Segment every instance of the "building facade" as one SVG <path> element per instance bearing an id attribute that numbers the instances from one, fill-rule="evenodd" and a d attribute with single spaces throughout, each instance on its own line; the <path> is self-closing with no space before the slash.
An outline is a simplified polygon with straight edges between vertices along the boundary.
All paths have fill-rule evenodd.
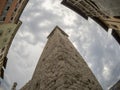
<path id="1" fill-rule="evenodd" d="M 68 35 L 57 26 L 50 34 L 48 37 L 48 40 L 46 45 L 39 60 L 33 75 L 32 79 L 24 86 L 19 90 L 102 90 L 102 88 L 94 75 L 82 57 L 69 40 L 68 37 Z"/>
<path id="2" fill-rule="evenodd" d="M 17 31 L 22 23 L 19 19 L 21 14 L 22 14 L 23 9 L 24 9 L 28 1 L 29 0 L 0 0 L 0 77 L 3 78 L 4 76 L 4 69 L 6 68 L 7 60 L 7 54 L 13 39 Z"/>
<path id="3" fill-rule="evenodd" d="M 120 3 L 120 0 L 114 0 L 116 1 L 110 0 L 63 0 L 62 3 L 63 4 L 69 8 L 73 10 L 79 14 L 86 19 L 90 18 L 89 17 L 91 18 L 104 28 L 107 32 L 109 28 L 113 29 L 112 35 L 114 36 L 114 37 L 118 42 L 120 45 L 120 5 L 119 7 Z"/>
<path id="4" fill-rule="evenodd" d="M 116 84 L 111 87 L 110 90 L 120 90 L 120 79 Z"/>
<path id="5" fill-rule="evenodd" d="M 0 8 L 0 23 L 17 23 L 19 20 L 19 18 L 22 13 L 22 12 L 28 1 L 29 0 L 0 0 L 0 5 L 1 3 Z"/>

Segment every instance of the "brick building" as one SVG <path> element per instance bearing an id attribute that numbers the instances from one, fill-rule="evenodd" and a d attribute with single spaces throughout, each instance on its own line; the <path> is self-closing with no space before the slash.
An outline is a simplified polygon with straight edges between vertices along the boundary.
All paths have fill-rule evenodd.
<path id="1" fill-rule="evenodd" d="M 0 77 L 3 78 L 4 76 L 4 69 L 6 68 L 7 58 L 7 54 L 13 39 L 17 31 L 22 23 L 19 19 L 21 14 L 22 14 L 22 12 L 26 5 L 28 1 L 29 0 L 0 0 Z"/>
<path id="2" fill-rule="evenodd" d="M 29 0 L 0 0 L 0 5 L 1 3 L 0 8 L 0 23 L 17 23 L 19 20 L 19 18 L 22 13 L 22 12 L 28 1 Z"/>

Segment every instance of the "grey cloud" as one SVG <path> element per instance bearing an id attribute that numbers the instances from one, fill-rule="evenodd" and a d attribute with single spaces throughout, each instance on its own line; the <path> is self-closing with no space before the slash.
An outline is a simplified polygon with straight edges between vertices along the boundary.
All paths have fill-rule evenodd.
<path id="1" fill-rule="evenodd" d="M 47 40 L 47 38 L 46 38 L 48 35 L 56 25 L 60 26 L 66 32 L 70 33 L 69 37 L 71 41 L 75 44 L 78 50 L 88 64 L 91 68 L 93 72 L 105 90 L 114 83 L 120 78 L 120 74 L 119 72 L 120 68 L 119 63 L 120 65 L 119 57 L 120 59 L 120 48 L 119 46 L 111 36 L 109 38 L 107 33 L 98 25 L 92 20 L 87 21 L 80 16 L 69 9 L 60 4 L 56 6 L 53 5 L 51 10 L 50 8 L 50 10 L 43 7 L 42 6 L 46 0 L 30 0 L 28 4 L 21 17 L 21 19 L 23 23 L 16 35 L 13 42 L 8 55 L 9 60 L 8 61 L 7 68 L 5 72 L 5 80 L 7 83 L 7 87 L 8 85 L 9 89 L 14 81 L 18 82 L 18 84 L 17 89 L 21 88 L 27 81 L 31 79 L 34 70 L 41 53 Z M 66 14 L 73 14 L 76 19 L 70 22 L 75 23 L 70 25 L 63 21 Z M 107 80 L 106 79 L 105 75 L 103 74 L 104 70 L 104 66 L 109 68 L 109 74 L 110 74 Z M 48 1 L 53 4 L 54 4 L 61 1 L 53 0 Z M 72 18 L 68 16 L 69 20 L 70 19 Z"/>

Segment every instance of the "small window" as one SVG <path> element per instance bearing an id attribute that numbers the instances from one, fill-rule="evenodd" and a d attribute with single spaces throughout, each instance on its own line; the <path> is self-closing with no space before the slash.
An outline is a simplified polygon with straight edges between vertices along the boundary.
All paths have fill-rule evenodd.
<path id="1" fill-rule="evenodd" d="M 12 32 L 10 31 L 12 30 L 8 29 L 8 33 Z"/>
<path id="2" fill-rule="evenodd" d="M 120 19 L 120 16 L 114 16 L 114 18 Z"/>
<path id="3" fill-rule="evenodd" d="M 4 76 L 4 71 L 2 67 L 1 72 L 1 77 L 3 80 Z"/>
<path id="4" fill-rule="evenodd" d="M 109 19 L 109 16 L 106 16 L 105 14 L 104 18 Z"/>
<path id="5" fill-rule="evenodd" d="M 19 0 L 19 2 L 20 4 L 22 0 Z"/>
<path id="6" fill-rule="evenodd" d="M 7 42 L 7 38 L 4 38 L 3 41 L 4 43 Z"/>
<path id="7" fill-rule="evenodd" d="M 1 53 L 0 58 L 1 60 L 3 56 L 3 55 Z"/>
<path id="8" fill-rule="evenodd" d="M 13 20 L 13 17 L 11 17 L 11 20 Z"/>
<path id="9" fill-rule="evenodd" d="M 3 17 L 3 21 L 4 21 L 6 17 Z"/>
<path id="10" fill-rule="evenodd" d="M 3 31 L 4 30 L 0 30 L 0 35 L 2 35 Z"/>
<path id="11" fill-rule="evenodd" d="M 4 57 L 4 60 L 3 65 L 5 69 L 6 67 L 6 66 L 8 58 L 6 57 Z"/>
<path id="12" fill-rule="evenodd" d="M 10 7 L 8 6 L 6 10 L 8 11 Z"/>
<path id="13" fill-rule="evenodd" d="M 3 47 L 1 51 L 1 54 L 5 49 L 5 47 Z"/>
<path id="14" fill-rule="evenodd" d="M 110 25 L 114 28 L 118 28 L 117 25 Z"/>
<path id="15" fill-rule="evenodd" d="M 16 13 L 17 9 L 17 8 L 15 8 L 14 10 Z"/>

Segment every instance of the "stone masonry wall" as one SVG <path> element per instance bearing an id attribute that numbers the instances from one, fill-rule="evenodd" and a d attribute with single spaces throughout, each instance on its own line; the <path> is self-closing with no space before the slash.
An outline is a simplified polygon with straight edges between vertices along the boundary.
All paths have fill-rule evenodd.
<path id="1" fill-rule="evenodd" d="M 20 90 L 102 90 L 102 88 L 97 80 L 91 71 L 86 63 L 74 47 L 70 41 L 69 41 L 67 36 L 63 34 L 61 30 L 58 30 L 60 29 L 56 27 L 55 29 L 56 29 L 48 39 L 48 41 L 45 47 L 38 63 L 33 76 L 32 79 Z"/>

